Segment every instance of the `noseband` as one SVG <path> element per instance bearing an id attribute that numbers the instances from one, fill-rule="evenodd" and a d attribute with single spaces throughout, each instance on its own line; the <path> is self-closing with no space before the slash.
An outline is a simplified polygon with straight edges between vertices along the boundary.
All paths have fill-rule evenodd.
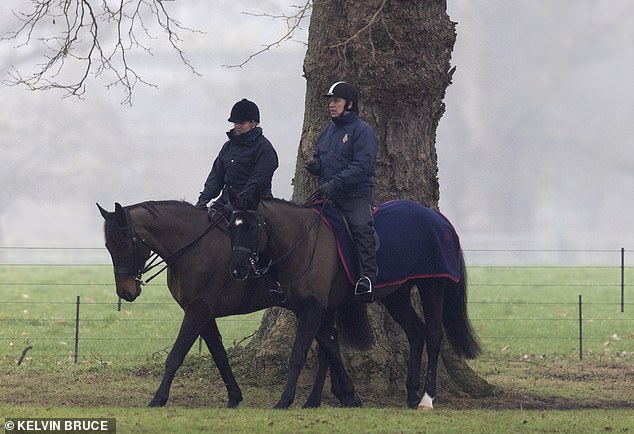
<path id="1" fill-rule="evenodd" d="M 144 285 L 157 275 L 158 273 L 153 276 L 145 282 L 141 279 L 143 274 L 158 265 L 155 263 L 159 257 L 157 253 L 153 252 L 145 243 L 130 223 L 128 214 L 126 210 L 125 214 L 126 220 L 126 225 L 120 229 L 132 241 L 133 259 L 131 266 L 114 265 L 114 273 L 116 274 L 132 276 L 135 281 L 142 285 Z M 141 258 L 141 251 L 140 246 L 142 244 L 151 252 L 152 252 L 149 258 L 150 262 L 146 265 L 146 261 Z"/>
<path id="2" fill-rule="evenodd" d="M 265 267 L 260 268 L 259 263 L 259 255 L 262 245 L 262 241 L 261 232 L 263 227 L 266 231 L 266 226 L 260 213 L 255 210 L 233 210 L 230 222 L 230 229 L 244 224 L 241 218 L 242 215 L 256 216 L 257 222 L 256 229 L 257 227 L 257 243 L 252 247 L 247 247 L 240 245 L 232 245 L 232 252 L 244 253 L 248 255 L 248 260 L 254 277 L 259 277 L 267 272 L 272 262 L 271 258 Z"/>

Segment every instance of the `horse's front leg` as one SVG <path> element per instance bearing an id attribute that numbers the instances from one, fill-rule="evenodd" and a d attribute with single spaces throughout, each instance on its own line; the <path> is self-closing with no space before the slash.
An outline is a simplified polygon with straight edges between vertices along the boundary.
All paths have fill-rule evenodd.
<path id="1" fill-rule="evenodd" d="M 319 354 L 321 358 L 326 358 L 324 364 L 330 367 L 332 392 L 344 407 L 362 407 L 362 401 L 360 397 L 355 391 L 354 385 L 344 366 L 342 361 L 337 331 L 331 318 L 324 318 L 316 336 L 319 346 Z M 312 393 L 305 407 L 309 407 L 314 397 Z M 323 388 L 323 379 L 322 381 L 320 392 Z M 320 364 L 322 363 L 320 358 Z"/>
<path id="2" fill-rule="evenodd" d="M 200 310 L 204 310 L 208 311 L 203 303 L 192 303 L 186 310 L 177 338 L 173 346 L 166 359 L 164 375 L 159 387 L 149 405 L 151 407 L 162 407 L 167 403 L 172 382 L 176 372 L 183 362 L 186 355 L 199 335 L 201 322 L 205 316 Z"/>
<path id="3" fill-rule="evenodd" d="M 205 342 L 220 373 L 228 392 L 228 408 L 236 408 L 243 398 L 240 388 L 232 372 L 226 351 L 222 342 L 222 338 L 217 326 L 216 320 L 207 312 L 208 324 L 202 327 L 201 335 Z"/>
<path id="4" fill-rule="evenodd" d="M 329 367 L 328 359 L 325 352 L 322 347 L 318 343 L 317 360 L 317 370 L 311 392 L 306 402 L 303 407 L 306 408 L 318 408 L 321 404 L 321 400 L 326 377 Z"/>
<path id="5" fill-rule="evenodd" d="M 305 364 L 306 358 L 312 342 L 319 328 L 323 314 L 323 307 L 311 296 L 296 313 L 297 317 L 297 326 L 295 339 L 289 360 L 287 383 L 280 399 L 274 407 L 276 409 L 287 409 L 293 403 L 295 396 L 297 383 L 301 370 Z"/>

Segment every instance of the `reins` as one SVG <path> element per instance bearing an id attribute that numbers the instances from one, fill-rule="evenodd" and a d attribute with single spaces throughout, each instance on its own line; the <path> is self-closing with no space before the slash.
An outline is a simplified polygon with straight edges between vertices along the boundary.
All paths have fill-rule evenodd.
<path id="1" fill-rule="evenodd" d="M 199 241 L 212 230 L 217 227 L 224 218 L 222 215 L 221 216 L 211 221 L 209 226 L 199 235 L 171 254 L 164 258 L 150 248 L 151 254 L 143 268 L 139 269 L 135 278 L 141 285 L 145 285 L 163 272 L 169 266 L 169 262 L 177 259 L 188 249 Z M 143 239 L 139 237 L 131 224 L 130 224 L 128 215 L 126 211 L 126 218 L 128 221 L 128 227 L 131 231 L 135 254 L 135 257 L 137 252 L 136 245 L 136 241 L 139 240 L 149 248 Z M 147 279 L 143 280 L 141 279 L 142 275 L 160 266 L 161 264 L 165 265 Z"/>
<path id="2" fill-rule="evenodd" d="M 293 252 L 309 235 L 314 228 L 320 221 L 323 215 L 324 209 L 326 205 L 326 201 L 324 200 L 320 207 L 317 215 L 303 236 L 295 242 L 289 250 L 274 261 L 270 261 L 264 269 L 254 270 L 258 276 L 265 274 L 271 267 L 281 262 L 293 253 Z M 302 279 L 312 266 L 319 237 L 319 233 L 321 226 L 318 226 L 310 258 L 306 268 L 295 280 L 289 282 L 283 283 L 280 282 L 280 286 L 290 286 L 296 283 Z M 312 194 L 302 206 L 306 207 L 311 205 L 320 197 L 320 193 L 317 191 Z"/>

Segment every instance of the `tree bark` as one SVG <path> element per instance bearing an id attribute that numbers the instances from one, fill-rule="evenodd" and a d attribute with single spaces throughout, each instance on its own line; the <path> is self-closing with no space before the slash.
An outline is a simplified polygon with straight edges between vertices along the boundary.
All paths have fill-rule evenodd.
<path id="1" fill-rule="evenodd" d="M 314 0 L 304 70 L 307 85 L 304 122 L 295 171 L 293 200 L 300 203 L 316 189 L 315 180 L 306 173 L 305 165 L 314 152 L 318 136 L 329 121 L 327 102 L 323 95 L 333 82 L 343 80 L 353 84 L 360 90 L 360 114 L 373 127 L 379 138 L 379 149 L 376 166 L 375 199 L 377 203 L 397 198 L 414 200 L 436 208 L 439 200 L 439 184 L 437 176 L 436 129 L 445 108 L 443 100 L 453 72 L 449 63 L 456 36 L 454 23 L 450 21 L 444 0 Z M 407 368 L 408 345 L 403 332 L 393 321 L 382 305 L 375 303 L 368 307 L 377 342 L 369 353 L 343 348 L 345 362 L 356 384 L 363 384 L 364 393 L 380 394 L 393 393 L 404 394 L 404 385 Z M 294 318 L 290 312 L 271 308 L 265 314 L 262 325 L 246 349 L 252 354 L 256 369 L 264 376 L 279 374 L 279 365 L 287 362 L 294 333 Z M 491 388 L 448 348 L 444 346 L 438 382 L 440 394 L 448 390 L 473 396 L 491 394 Z"/>

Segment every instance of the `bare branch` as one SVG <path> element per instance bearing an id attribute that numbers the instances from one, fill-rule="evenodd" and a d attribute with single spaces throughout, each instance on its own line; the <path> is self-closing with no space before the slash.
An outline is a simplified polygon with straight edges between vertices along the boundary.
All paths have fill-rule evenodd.
<path id="1" fill-rule="evenodd" d="M 310 17 L 310 12 L 312 9 L 312 0 L 307 0 L 304 5 L 293 5 L 292 7 L 297 9 L 296 13 L 292 15 L 287 15 L 257 14 L 245 12 L 243 14 L 259 17 L 267 17 L 272 19 L 285 21 L 287 26 L 287 32 L 274 42 L 263 45 L 263 48 L 258 51 L 253 53 L 249 57 L 239 64 L 229 65 L 222 65 L 227 68 L 234 68 L 243 66 L 259 55 L 275 47 L 279 47 L 282 43 L 289 40 L 293 40 L 296 31 L 301 30 L 301 25 L 304 20 Z"/>
<path id="2" fill-rule="evenodd" d="M 0 40 L 13 40 L 18 42 L 17 47 L 25 47 L 37 39 L 45 49 L 44 62 L 38 65 L 34 73 L 25 76 L 14 66 L 9 74 L 11 80 L 5 80 L 5 84 L 26 86 L 30 90 L 42 90 L 59 89 L 65 92 L 65 96 L 81 97 L 85 94 L 88 78 L 92 75 L 96 77 L 106 73 L 114 77 L 106 84 L 107 88 L 122 86 L 125 96 L 123 103 L 131 105 L 133 88 L 138 84 L 157 87 L 141 77 L 131 62 L 131 54 L 139 50 L 151 56 L 153 51 L 146 43 L 156 39 L 150 31 L 155 26 L 164 34 L 172 49 L 176 51 L 181 60 L 194 74 L 198 74 L 186 56 L 182 48 L 181 32 L 203 33 L 185 27 L 171 16 L 165 5 L 170 0 L 121 0 L 117 3 L 106 0 L 32 0 L 33 9 L 31 13 L 14 12 L 14 16 L 22 23 L 16 31 L 3 36 Z M 63 28 L 52 36 L 37 37 L 51 21 L 57 28 L 60 21 Z M 81 65 L 79 75 L 72 79 L 69 62 Z"/>

